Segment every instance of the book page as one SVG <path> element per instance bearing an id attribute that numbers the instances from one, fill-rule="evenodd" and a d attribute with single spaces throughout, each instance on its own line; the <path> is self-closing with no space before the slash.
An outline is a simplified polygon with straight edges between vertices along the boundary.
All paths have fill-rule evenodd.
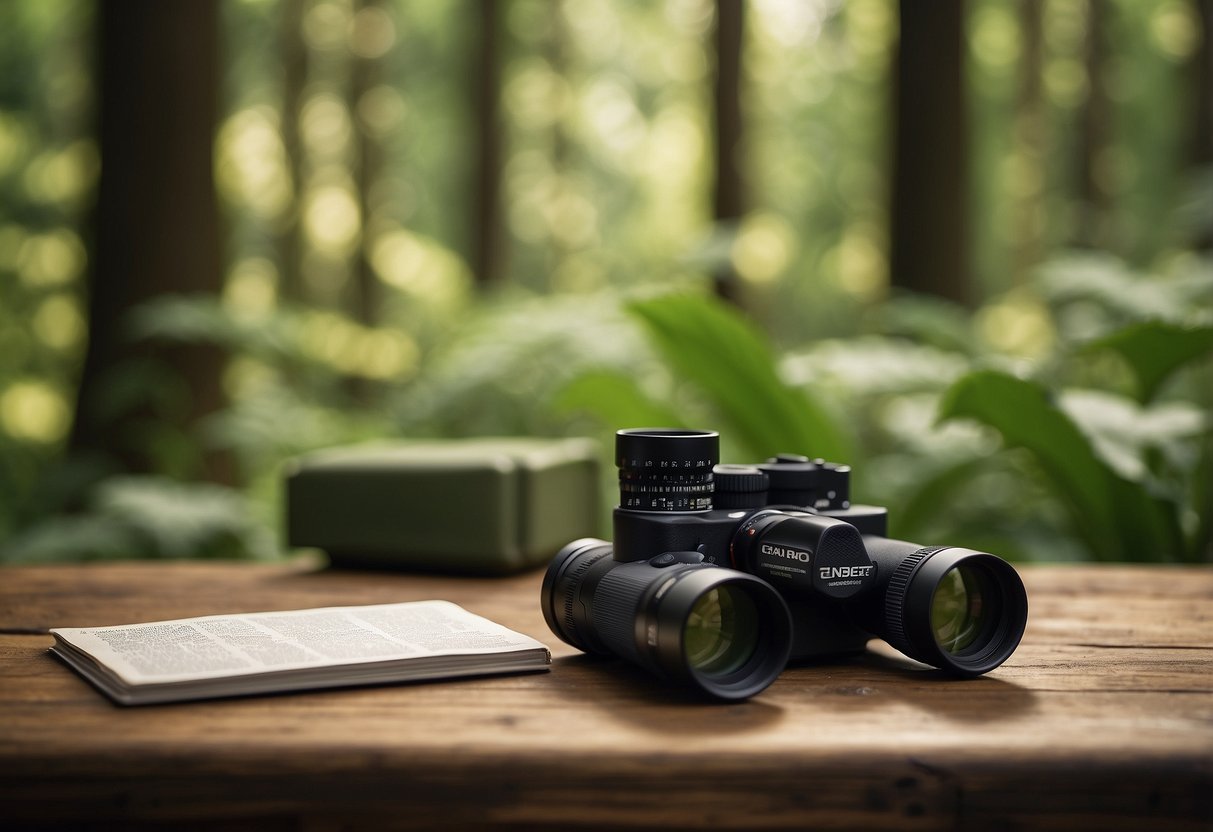
<path id="1" fill-rule="evenodd" d="M 448 601 L 424 601 L 406 603 L 204 617 L 125 626 L 53 629 L 51 634 L 88 654 L 130 684 L 159 683 L 245 675 L 287 670 L 404 660 L 437 655 L 477 655 L 546 648 L 540 642 L 471 613 Z"/>

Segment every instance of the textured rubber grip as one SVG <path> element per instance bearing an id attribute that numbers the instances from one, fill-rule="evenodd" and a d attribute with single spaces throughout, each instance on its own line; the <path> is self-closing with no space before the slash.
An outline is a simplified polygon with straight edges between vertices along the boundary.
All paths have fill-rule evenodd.
<path id="1" fill-rule="evenodd" d="M 673 570 L 657 570 L 645 563 L 619 564 L 602 578 L 597 587 L 594 602 L 594 623 L 600 638 L 618 655 L 634 662 L 642 662 L 642 657 L 636 642 L 637 617 L 646 612 L 640 609 L 640 603 L 656 581 L 674 577 L 678 573 Z"/>
<path id="2" fill-rule="evenodd" d="M 904 605 L 910 583 L 917 568 L 929 557 L 948 547 L 925 547 L 914 552 L 901 561 L 892 574 L 886 591 L 885 604 L 886 641 L 895 648 L 904 653 L 910 654 L 914 652 L 905 631 L 904 620 Z"/>

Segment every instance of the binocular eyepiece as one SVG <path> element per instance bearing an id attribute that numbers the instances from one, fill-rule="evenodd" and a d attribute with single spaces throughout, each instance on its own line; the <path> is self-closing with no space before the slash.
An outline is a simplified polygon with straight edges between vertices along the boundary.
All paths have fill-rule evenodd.
<path id="1" fill-rule="evenodd" d="M 849 503 L 849 466 L 784 454 L 754 466 L 717 465 L 719 435 L 709 431 L 640 428 L 615 434 L 621 500 L 614 514 L 615 545 L 594 538 L 575 541 L 558 552 L 544 578 L 541 601 L 547 624 L 558 637 L 585 652 L 613 654 L 720 699 L 743 699 L 764 690 L 788 663 L 860 652 L 872 636 L 882 638 L 906 655 L 956 676 L 973 677 L 995 669 L 1013 653 L 1026 626 L 1027 598 L 1021 579 L 1011 566 L 994 555 L 956 547 L 927 547 L 886 537 L 886 509 Z"/>

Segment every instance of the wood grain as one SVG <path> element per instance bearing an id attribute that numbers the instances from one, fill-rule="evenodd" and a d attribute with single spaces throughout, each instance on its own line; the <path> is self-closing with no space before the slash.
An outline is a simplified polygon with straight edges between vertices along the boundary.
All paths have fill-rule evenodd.
<path id="1" fill-rule="evenodd" d="M 1025 641 L 1007 664 L 982 680 L 950 681 L 877 645 L 869 656 L 839 664 L 790 668 L 766 693 L 742 705 L 698 702 L 623 664 L 586 658 L 549 635 L 538 607 L 539 573 L 504 579 L 457 579 L 403 574 L 330 571 L 306 561 L 285 565 L 144 563 L 0 569 L 0 827 L 141 827 L 425 828 L 455 825 L 476 828 L 995 828 L 1210 829 L 1213 815 L 1213 569 L 1153 567 L 1025 567 L 1032 609 Z M 550 644 L 556 660 L 550 673 L 125 709 L 114 706 L 47 653 L 46 627 L 104 625 L 217 613 L 426 599 L 444 597 Z"/>

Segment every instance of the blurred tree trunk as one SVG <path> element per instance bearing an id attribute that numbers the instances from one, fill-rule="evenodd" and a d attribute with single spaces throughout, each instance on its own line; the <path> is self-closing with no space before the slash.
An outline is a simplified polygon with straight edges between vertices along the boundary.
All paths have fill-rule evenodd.
<path id="1" fill-rule="evenodd" d="M 221 288 L 222 268 L 217 206 L 212 169 L 212 138 L 217 122 L 219 87 L 218 44 L 219 0 L 165 3 L 160 0 L 128 0 L 98 4 L 96 25 L 100 71 L 98 94 L 99 144 L 102 166 L 94 215 L 89 294 L 89 336 L 70 444 L 72 452 L 116 457 L 127 471 L 147 471 L 151 466 L 146 409 L 114 414 L 112 386 L 123 379 L 127 360 L 137 355 L 164 364 L 191 394 L 179 415 L 186 430 L 222 405 L 222 355 L 215 349 L 191 346 L 135 349 L 127 340 L 125 327 L 130 309 L 154 297 L 173 293 L 215 295 Z M 212 453 L 203 456 L 204 473 L 216 479 L 231 478 L 224 460 Z"/>
<path id="2" fill-rule="evenodd" d="M 1077 162 L 1078 182 L 1079 217 L 1075 242 L 1080 246 L 1094 248 L 1106 248 L 1111 243 L 1109 226 L 1111 205 L 1101 161 L 1109 144 L 1110 103 L 1104 78 L 1107 48 L 1107 18 L 1111 6 L 1103 0 L 1087 0 L 1087 38 L 1084 57 L 1088 86 L 1087 96 L 1081 117 L 1079 155 Z"/>
<path id="3" fill-rule="evenodd" d="M 1193 145 L 1192 162 L 1196 168 L 1213 177 L 1213 0 L 1196 0 L 1195 5 L 1198 13 L 1200 32 L 1200 44 L 1193 58 L 1193 85 L 1196 98 L 1193 110 Z M 1198 249 L 1206 251 L 1213 250 L 1213 215 L 1205 218 L 1203 230 L 1199 231 L 1195 244 Z"/>
<path id="4" fill-rule="evenodd" d="M 1024 284 L 1042 257 L 1044 224 L 1044 183 L 1046 179 L 1044 102 L 1042 85 L 1044 41 L 1043 24 L 1043 0 L 1020 0 L 1019 19 L 1023 46 L 1020 59 L 1015 126 L 1015 146 L 1028 168 L 1021 173 L 1030 179 L 1031 188 L 1025 187 L 1015 206 L 1015 246 L 1012 278 L 1016 284 Z"/>
<path id="5" fill-rule="evenodd" d="M 890 231 L 890 283 L 895 287 L 931 294 L 960 303 L 973 301 L 967 270 L 967 131 L 964 102 L 964 5 L 962 0 L 931 2 L 900 1 L 900 37 L 895 59 L 894 96 L 894 136 Z"/>
<path id="6" fill-rule="evenodd" d="M 354 136 L 355 147 L 354 176 L 361 226 L 359 241 L 353 262 L 354 317 L 364 325 L 373 326 L 378 322 L 379 284 L 371 262 L 370 251 L 374 229 L 372 190 L 378 178 L 382 164 L 382 153 L 378 142 L 357 114 L 365 95 L 379 83 L 382 63 L 380 59 L 354 55 L 350 74 L 349 105 L 355 127 Z M 379 0 L 355 0 L 355 14 L 380 5 Z"/>
<path id="7" fill-rule="evenodd" d="M 713 218 L 718 225 L 737 225 L 744 215 L 746 198 L 743 174 L 739 162 L 744 123 L 741 105 L 742 55 L 745 10 L 742 0 L 716 0 L 716 22 L 714 35 L 716 58 L 716 73 L 714 87 L 714 120 L 715 138 Z M 726 261 L 719 266 L 714 278 L 717 295 L 733 302 L 738 302 L 738 278 L 730 262 Z"/>
<path id="8" fill-rule="evenodd" d="M 501 82 L 500 63 L 500 2 L 487 2 L 476 6 L 473 25 L 477 28 L 474 49 L 472 83 L 473 116 L 476 128 L 476 165 L 473 202 L 473 231 L 471 264 L 474 276 L 483 285 L 495 284 L 502 279 L 500 184 L 502 155 L 499 99 Z"/>
<path id="9" fill-rule="evenodd" d="M 283 79 L 280 127 L 286 165 L 294 197 L 287 216 L 280 227 L 277 240 L 281 295 L 288 300 L 301 301 L 305 295 L 302 276 L 302 244 L 299 213 L 304 186 L 304 162 L 300 128 L 300 118 L 309 69 L 309 55 L 302 32 L 306 0 L 282 0 L 279 33 L 279 49 L 283 64 Z"/>
<path id="10" fill-rule="evenodd" d="M 558 86 L 554 86 L 552 106 L 557 115 L 552 121 L 551 134 L 551 157 L 552 167 L 561 192 L 570 187 L 568 173 L 572 145 L 567 128 L 568 95 Z M 551 24 L 548 37 L 544 39 L 542 51 L 554 75 L 559 78 L 568 80 L 570 66 L 568 26 L 565 15 L 569 13 L 564 0 L 551 0 Z M 569 258 L 570 248 L 563 235 L 550 228 L 549 266 L 546 271 L 548 277 L 547 290 L 552 290 L 556 285 L 552 278 Z"/>

